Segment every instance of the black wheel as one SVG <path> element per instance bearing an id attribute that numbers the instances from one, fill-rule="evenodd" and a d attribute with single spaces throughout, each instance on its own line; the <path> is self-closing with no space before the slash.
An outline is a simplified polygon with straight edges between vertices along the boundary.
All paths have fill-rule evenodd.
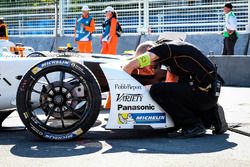
<path id="1" fill-rule="evenodd" d="M 30 54 L 26 56 L 29 57 L 45 57 L 47 56 L 40 52 L 32 52 L 34 53 L 30 53 Z"/>
<path id="2" fill-rule="evenodd" d="M 73 62 L 67 59 L 57 58 L 46 60 L 36 65 L 29 70 L 22 79 L 17 92 L 17 109 L 21 119 L 27 128 L 36 135 L 42 138 L 50 140 L 69 140 L 78 137 L 87 131 L 88 131 L 95 122 L 98 116 L 101 103 L 101 95 L 99 86 L 94 76 L 89 69 L 79 63 Z"/>

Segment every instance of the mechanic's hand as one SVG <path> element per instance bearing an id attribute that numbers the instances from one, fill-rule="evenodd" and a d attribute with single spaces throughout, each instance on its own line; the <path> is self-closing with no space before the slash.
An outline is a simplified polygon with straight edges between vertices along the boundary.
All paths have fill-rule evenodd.
<path id="1" fill-rule="evenodd" d="M 124 66 L 123 69 L 123 70 L 129 74 L 131 74 L 133 70 L 134 69 L 130 68 L 129 64 L 128 64 Z"/>

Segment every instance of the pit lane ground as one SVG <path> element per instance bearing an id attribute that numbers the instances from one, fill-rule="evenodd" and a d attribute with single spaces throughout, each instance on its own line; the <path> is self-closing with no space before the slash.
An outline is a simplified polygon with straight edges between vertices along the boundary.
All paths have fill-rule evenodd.
<path id="1" fill-rule="evenodd" d="M 246 167 L 250 165 L 250 88 L 223 87 L 219 101 L 224 108 L 227 120 L 231 128 L 224 135 L 213 135 L 209 129 L 204 137 L 186 139 L 176 138 L 169 138 L 165 131 L 111 131 L 105 130 L 101 127 L 106 123 L 105 118 L 109 117 L 107 111 L 101 113 L 95 126 L 86 134 L 77 140 L 68 142 L 46 142 L 35 138 L 32 134 L 27 131 L 8 131 L 0 132 L 0 167 L 24 167 L 35 166 L 37 167 L 44 166 L 48 167 L 63 166 L 107 167 L 156 167 L 166 166 L 173 167 L 188 167 L 192 166 L 197 167 L 225 167 Z M 4 125 L 10 126 L 23 125 L 15 111 L 4 123 Z"/>

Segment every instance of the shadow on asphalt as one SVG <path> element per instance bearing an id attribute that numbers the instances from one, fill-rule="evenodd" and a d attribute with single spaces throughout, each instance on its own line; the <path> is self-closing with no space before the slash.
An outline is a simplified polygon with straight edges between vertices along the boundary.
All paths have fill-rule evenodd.
<path id="1" fill-rule="evenodd" d="M 167 137 L 166 131 L 162 130 L 154 131 L 132 131 L 130 130 L 124 131 L 110 131 L 109 132 L 103 131 L 99 132 L 91 131 L 84 137 L 87 139 L 94 139 L 103 140 L 112 147 L 112 148 L 102 153 L 104 154 L 109 153 L 129 152 L 134 153 L 148 153 L 153 154 L 151 153 L 160 154 L 188 154 L 205 153 L 209 153 L 216 152 L 235 147 L 238 144 L 231 142 L 227 141 L 229 134 L 217 135 L 207 134 L 201 137 L 193 138 L 171 138 Z"/>
<path id="2" fill-rule="evenodd" d="M 227 134 L 214 136 L 216 135 L 207 134 L 203 137 L 186 139 L 176 138 L 171 138 L 167 137 L 166 131 L 136 131 L 130 130 L 108 131 L 97 131 L 91 130 L 82 137 L 77 140 L 66 142 L 49 142 L 38 139 L 32 134 L 27 131 L 7 132 L 0 132 L 0 145 L 14 145 L 10 149 L 11 154 L 22 157 L 43 158 L 63 157 L 76 156 L 90 154 L 100 151 L 101 154 L 116 153 L 122 152 L 160 154 L 185 154 L 208 153 L 216 152 L 235 147 L 238 144 L 227 141 L 229 135 Z"/>

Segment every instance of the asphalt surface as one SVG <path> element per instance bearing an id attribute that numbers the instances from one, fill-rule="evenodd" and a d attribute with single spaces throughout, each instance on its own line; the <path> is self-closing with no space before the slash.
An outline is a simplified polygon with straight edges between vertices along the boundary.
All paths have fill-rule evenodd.
<path id="1" fill-rule="evenodd" d="M 36 138 L 26 130 L 22 131 L 0 131 L 0 167 L 25 167 L 34 166 L 38 167 L 43 166 L 49 167 L 60 166 L 85 166 L 89 167 L 93 166 L 110 167 L 134 167 L 138 166 L 149 167 L 155 166 L 159 167 L 163 166 L 178 167 L 187 167 L 191 166 L 198 167 L 236 167 L 245 167 L 250 166 L 250 139 L 249 135 L 250 129 L 250 88 L 243 88 L 223 87 L 219 101 L 224 108 L 227 121 L 232 128 L 223 135 L 213 135 L 209 129 L 204 137 L 184 139 L 182 138 L 170 138 L 165 131 L 112 131 L 104 130 L 103 126 L 106 122 L 105 120 L 108 116 L 108 112 L 102 112 L 98 118 L 95 127 L 91 128 L 89 132 L 77 140 L 68 142 L 46 142 Z M 3 124 L 8 126 L 23 125 L 15 112 Z"/>

